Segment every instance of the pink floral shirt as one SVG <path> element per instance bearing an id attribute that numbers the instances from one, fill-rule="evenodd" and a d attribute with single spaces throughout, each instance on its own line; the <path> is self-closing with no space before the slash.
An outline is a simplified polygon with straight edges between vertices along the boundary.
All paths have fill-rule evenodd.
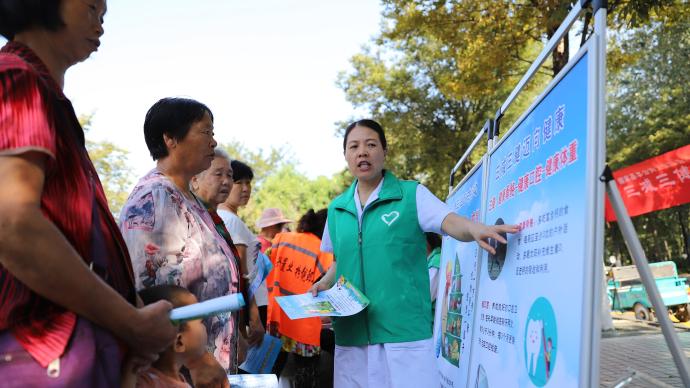
<path id="1" fill-rule="evenodd" d="M 138 182 L 120 214 L 120 227 L 132 259 L 137 290 L 160 284 L 173 284 L 185 287 L 201 301 L 239 292 L 239 269 L 237 261 L 226 241 L 217 233 L 210 215 L 200 201 L 188 199 L 164 174 L 154 169 Z M 209 317 L 204 321 L 208 335 L 208 349 L 229 373 L 237 373 L 237 313 Z"/>

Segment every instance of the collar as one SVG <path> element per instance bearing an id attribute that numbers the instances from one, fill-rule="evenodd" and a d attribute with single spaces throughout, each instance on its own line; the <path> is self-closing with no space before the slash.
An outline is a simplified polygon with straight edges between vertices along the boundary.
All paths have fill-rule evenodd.
<path id="1" fill-rule="evenodd" d="M 363 211 L 369 204 L 375 202 L 379 198 L 379 194 L 386 178 L 383 176 L 379 183 L 375 188 L 370 194 L 368 198 L 366 203 L 362 204 L 359 198 L 358 192 L 359 186 L 358 181 L 355 188 L 355 193 L 353 197 L 359 214 L 360 216 Z"/>
<path id="2" fill-rule="evenodd" d="M 393 200 L 398 200 L 402 199 L 402 189 L 401 184 L 397 177 L 388 170 L 384 170 L 383 184 L 379 193 L 378 199 L 372 203 L 372 205 L 379 202 Z M 359 180 L 355 180 L 350 186 L 346 192 L 334 200 L 334 207 L 340 209 L 346 210 L 357 216 L 357 211 L 354 198 Z"/>
<path id="3" fill-rule="evenodd" d="M 26 45 L 22 43 L 14 41 L 9 41 L 0 49 L 0 53 L 10 54 L 18 57 L 31 67 L 48 86 L 58 97 L 60 99 L 65 100 L 67 99 L 59 85 L 53 78 L 44 62 L 40 59 L 32 49 Z"/>

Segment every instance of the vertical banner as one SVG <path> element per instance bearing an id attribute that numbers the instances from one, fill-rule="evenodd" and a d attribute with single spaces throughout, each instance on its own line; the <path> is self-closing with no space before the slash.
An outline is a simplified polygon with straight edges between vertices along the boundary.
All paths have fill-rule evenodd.
<path id="1" fill-rule="evenodd" d="M 434 336 L 435 352 L 440 375 L 441 387 L 464 387 L 468 377 L 469 359 L 476 298 L 479 259 L 478 244 L 461 242 L 445 235 L 443 239 L 439 275 L 439 282 L 434 320 Z M 484 174 L 483 163 L 478 163 L 447 199 L 447 203 L 455 213 L 475 221 L 480 221 Z"/>
<path id="2" fill-rule="evenodd" d="M 469 387 L 577 387 L 588 383 L 580 382 L 581 369 L 590 365 L 581 365 L 582 339 L 592 323 L 583 321 L 584 304 L 592 303 L 583 297 L 583 289 L 592 275 L 586 268 L 592 268 L 591 248 L 585 243 L 594 218 L 594 204 L 588 204 L 588 191 L 597 180 L 587 168 L 587 158 L 592 157 L 588 142 L 589 115 L 595 113 L 588 111 L 589 44 L 577 55 L 491 152 L 488 163 L 486 224 L 519 224 L 521 232 L 507 237 L 508 245 L 492 243 L 496 248 L 495 256 L 483 251 L 479 281 L 469 383 Z"/>

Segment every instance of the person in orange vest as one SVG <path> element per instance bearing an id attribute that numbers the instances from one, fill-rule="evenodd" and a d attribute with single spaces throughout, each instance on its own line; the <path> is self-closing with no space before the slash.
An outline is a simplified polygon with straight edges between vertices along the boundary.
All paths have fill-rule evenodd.
<path id="1" fill-rule="evenodd" d="M 268 332 L 282 340 L 282 351 L 273 371 L 279 376 L 287 360 L 288 353 L 292 353 L 295 365 L 294 387 L 316 387 L 320 349 L 320 337 L 322 325 L 320 317 L 290 320 L 275 301 L 275 297 L 280 296 L 306 293 L 313 284 L 325 274 L 333 262 L 333 255 L 320 250 L 321 240 L 326 220 L 327 210 L 323 209 L 315 212 L 311 209 L 299 219 L 296 233 L 279 233 L 274 237 L 272 246 L 268 252 L 274 267 L 268 276 L 267 283 L 269 294 L 267 328 Z"/>

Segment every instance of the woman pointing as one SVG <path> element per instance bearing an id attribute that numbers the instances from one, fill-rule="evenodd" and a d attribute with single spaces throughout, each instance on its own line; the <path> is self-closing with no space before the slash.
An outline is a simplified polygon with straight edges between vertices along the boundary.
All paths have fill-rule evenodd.
<path id="1" fill-rule="evenodd" d="M 406 387 L 435 386 L 439 385 L 432 343 L 432 325 L 430 312 L 429 282 L 427 270 L 425 232 L 443 233 L 462 241 L 477 241 L 480 246 L 490 252 L 495 250 L 487 243 L 489 238 L 506 243 L 500 233 L 516 233 L 519 227 L 513 225 L 487 226 L 457 215 L 425 187 L 417 182 L 398 179 L 392 172 L 383 169 L 388 147 L 382 126 L 372 120 L 360 120 L 349 125 L 346 130 L 343 145 L 349 171 L 356 178 L 349 189 L 332 201 L 328 209 L 328 219 L 322 242 L 322 251 L 334 253 L 335 261 L 325 276 L 311 288 L 312 294 L 330 288 L 341 274 L 360 289 L 372 302 L 364 311 L 349 317 L 338 317 L 334 322 L 336 341 L 334 383 L 335 387 Z"/>

